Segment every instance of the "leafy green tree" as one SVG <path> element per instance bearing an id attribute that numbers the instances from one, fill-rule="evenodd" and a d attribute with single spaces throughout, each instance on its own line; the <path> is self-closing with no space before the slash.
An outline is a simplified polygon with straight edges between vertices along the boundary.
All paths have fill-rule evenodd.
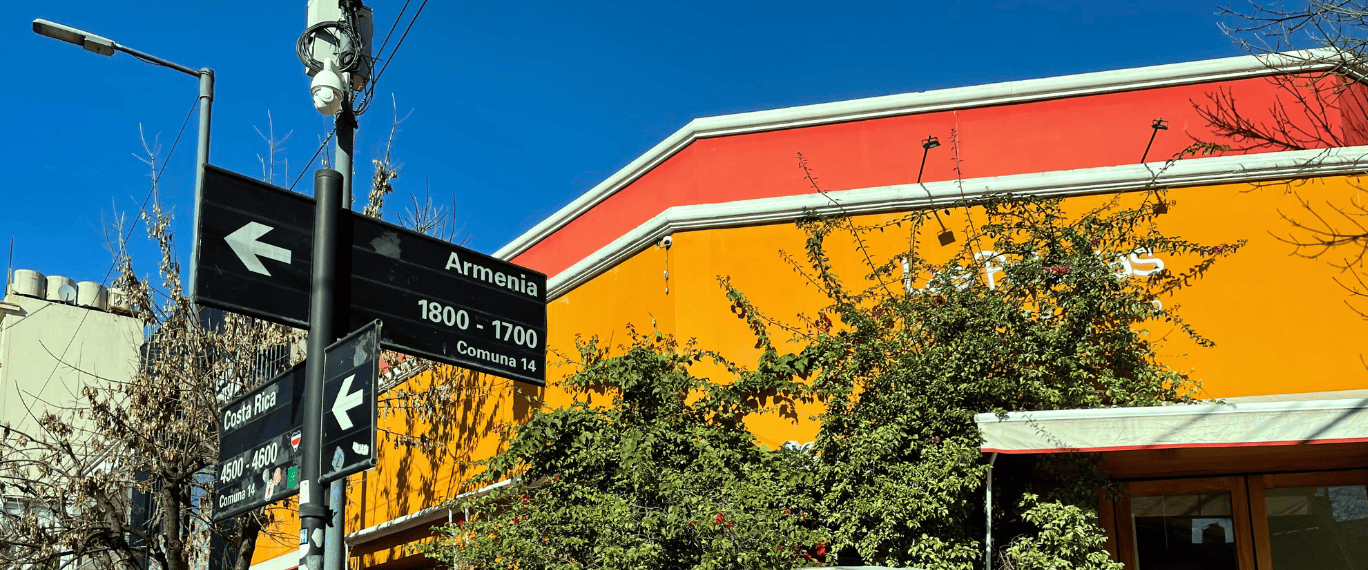
<path id="1" fill-rule="evenodd" d="M 517 483 L 464 504 L 471 519 L 445 529 L 443 539 L 429 554 L 460 568 L 771 568 L 813 564 L 826 554 L 826 538 L 811 514 L 814 507 L 804 490 L 813 484 L 812 462 L 799 451 L 764 449 L 744 426 L 744 417 L 757 410 L 754 397 L 761 382 L 774 394 L 803 388 L 784 379 L 768 381 L 752 376 L 751 380 L 724 385 L 691 375 L 690 366 L 713 355 L 676 343 L 664 335 L 640 336 L 634 333 L 622 356 L 608 358 L 594 340 L 581 344 L 582 370 L 564 382 L 568 390 L 584 397 L 568 408 L 538 411 L 517 433 L 508 450 L 487 462 L 488 470 L 475 482 L 484 484 L 512 478 Z"/>
<path id="2" fill-rule="evenodd" d="M 979 450 L 980 435 L 973 418 L 976 413 L 1150 405 L 1194 400 L 1199 385 L 1158 362 L 1146 326 L 1171 320 L 1202 344 L 1211 344 L 1154 301 L 1207 270 L 1217 257 L 1233 254 L 1243 243 L 1209 247 L 1161 235 L 1153 222 L 1165 209 L 1134 196 L 1132 207 L 1119 197 L 1094 210 L 1070 216 L 1061 200 L 994 200 L 983 207 L 981 224 L 968 226 L 969 235 L 947 262 L 931 262 L 916 244 L 890 262 L 871 267 L 862 290 L 850 291 L 833 269 L 826 247 L 833 235 L 851 234 L 860 248 L 871 233 L 910 228 L 914 237 L 929 218 L 923 211 L 877 226 L 857 226 L 848 218 L 815 219 L 800 223 L 807 232 L 805 276 L 832 301 L 807 323 L 803 354 L 814 362 L 813 392 L 827 404 L 816 445 L 819 475 L 814 497 L 841 553 L 848 548 L 867 561 L 932 568 L 972 568 L 982 556 L 982 486 L 988 466 Z M 1086 504 L 1106 482 L 1089 458 L 1070 454 L 1007 477 L 1004 486 L 1019 494 L 1026 483 L 1041 482 L 1054 486 L 1051 499 Z M 1204 261 L 1180 276 L 1161 272 L 1146 279 L 1118 278 L 1118 261 L 1139 249 L 1163 256 L 1195 255 Z M 1007 530 L 1020 523 L 1020 512 L 1000 512 Z"/>
<path id="3" fill-rule="evenodd" d="M 989 463 L 981 452 L 976 413 L 1152 405 L 1194 401 L 1201 385 L 1158 362 L 1148 326 L 1177 327 L 1201 345 L 1211 345 L 1158 300 L 1200 278 L 1220 258 L 1235 253 L 1244 243 L 1206 246 L 1162 235 L 1154 223 L 1169 207 L 1156 192 L 1114 198 L 1089 211 L 1068 212 L 1062 200 L 999 199 L 967 209 L 966 237 L 956 248 L 928 250 L 917 239 L 934 212 L 922 211 L 866 226 L 847 216 L 802 220 L 804 257 L 787 259 L 829 302 L 794 325 L 767 316 L 726 278 L 719 278 L 727 298 L 755 335 L 761 356 L 751 370 L 659 335 L 639 337 L 618 356 L 608 357 L 592 340 L 582 346 L 583 367 L 565 383 L 574 393 L 608 395 L 591 405 L 587 397 L 567 409 L 538 411 L 478 482 L 518 478 L 518 484 L 469 502 L 471 521 L 446 529 L 432 555 L 476 568 L 790 568 L 819 561 L 960 570 L 979 567 L 983 556 L 983 486 Z M 1067 454 L 1034 460 L 998 461 L 993 533 L 1010 539 L 998 562 L 1016 568 L 1114 568 L 1103 549 L 1105 538 L 1089 518 L 1108 483 L 1090 454 Z M 765 451 L 745 429 L 745 418 L 813 399 L 826 404 L 812 451 Z M 1197 262 L 1189 269 L 1130 277 L 1120 260 L 1138 252 Z M 867 271 L 848 285 L 832 263 L 832 247 L 855 247 Z M 885 262 L 875 262 L 874 235 L 909 232 L 909 247 Z M 706 358 L 721 363 L 731 377 L 717 383 L 692 376 L 688 368 Z M 772 330 L 785 331 L 795 352 L 782 353 Z M 1043 502 L 1029 494 L 1034 487 L 1050 490 Z"/>
<path id="4" fill-rule="evenodd" d="M 1037 534 L 1018 537 L 1004 552 L 1003 565 L 1006 570 L 1073 570 L 1079 568 L 1096 568 L 1102 570 L 1122 570 L 1123 564 L 1110 560 L 1104 549 L 1106 538 L 1097 522 L 1097 515 L 1075 505 L 1066 505 L 1055 502 L 1040 503 L 1036 494 L 1026 494 L 1019 506 L 1026 509 L 1022 514 L 1024 521 L 1038 528 Z"/>

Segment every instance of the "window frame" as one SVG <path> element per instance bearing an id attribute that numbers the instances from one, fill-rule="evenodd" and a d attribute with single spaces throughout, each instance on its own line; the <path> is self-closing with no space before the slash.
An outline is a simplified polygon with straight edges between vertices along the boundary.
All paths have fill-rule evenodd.
<path id="1" fill-rule="evenodd" d="M 1259 569 L 1274 569 L 1273 563 L 1267 516 L 1266 493 L 1267 489 L 1309 487 L 1321 487 L 1359 485 L 1368 486 L 1368 470 L 1353 470 L 1263 474 L 1247 476 L 1249 493 L 1249 518 L 1252 522 L 1256 560 Z"/>
<path id="2" fill-rule="evenodd" d="M 1132 570 L 1139 569 L 1136 545 L 1134 519 L 1131 510 L 1131 498 L 1138 496 L 1198 494 L 1228 492 L 1231 499 L 1231 514 L 1234 524 L 1238 570 L 1256 570 L 1256 564 L 1254 532 L 1251 525 L 1250 497 L 1247 488 L 1245 476 L 1225 476 L 1218 477 L 1135 481 L 1125 483 L 1125 493 L 1117 499 L 1115 508 L 1117 537 L 1116 537 L 1117 551 L 1126 567 Z"/>

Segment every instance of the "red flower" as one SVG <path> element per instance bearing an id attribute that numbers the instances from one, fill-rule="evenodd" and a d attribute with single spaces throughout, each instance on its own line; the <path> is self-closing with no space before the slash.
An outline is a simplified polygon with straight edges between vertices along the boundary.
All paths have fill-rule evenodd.
<path id="1" fill-rule="evenodd" d="M 784 514 L 791 514 L 791 509 L 786 509 L 784 512 Z"/>
<path id="2" fill-rule="evenodd" d="M 467 522 L 464 520 L 459 520 L 461 521 L 457 521 L 457 526 L 462 526 Z"/>
<path id="3" fill-rule="evenodd" d="M 800 515 L 802 516 L 800 517 L 804 518 L 808 518 L 808 515 L 805 513 L 804 513 Z"/>
<path id="4" fill-rule="evenodd" d="M 719 512 L 720 513 L 717 513 L 713 522 L 714 525 L 719 524 L 723 522 L 725 518 L 723 514 Z"/>
<path id="5" fill-rule="evenodd" d="M 826 546 L 823 544 L 819 544 L 816 546 L 815 555 L 818 556 L 824 556 L 826 552 Z"/>

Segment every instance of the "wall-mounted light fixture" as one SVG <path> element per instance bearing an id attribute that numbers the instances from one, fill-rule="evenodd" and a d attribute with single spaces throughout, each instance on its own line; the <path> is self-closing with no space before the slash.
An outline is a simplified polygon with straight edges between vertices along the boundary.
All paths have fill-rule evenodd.
<path id="1" fill-rule="evenodd" d="M 1152 145 L 1159 130 L 1168 130 L 1168 122 L 1161 117 L 1152 121 L 1152 134 L 1140 161 L 1142 164 L 1146 161 L 1148 153 Z"/>
<path id="2" fill-rule="evenodd" d="M 941 144 L 936 136 L 929 136 L 922 140 L 923 154 L 919 169 L 916 184 L 921 185 L 926 160 L 930 149 L 938 147 Z M 932 210 L 941 229 L 937 235 L 939 242 L 942 246 L 947 245 L 954 242 L 954 236 L 952 231 L 946 228 L 939 216 L 938 212 L 933 205 Z M 929 198 L 933 198 L 928 190 L 922 185 L 923 190 L 927 192 Z"/>

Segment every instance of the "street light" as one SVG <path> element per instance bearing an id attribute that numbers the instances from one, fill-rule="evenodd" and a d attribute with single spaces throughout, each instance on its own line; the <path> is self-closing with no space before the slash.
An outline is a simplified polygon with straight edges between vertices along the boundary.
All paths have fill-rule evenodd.
<path id="1" fill-rule="evenodd" d="M 921 184 L 926 160 L 930 149 L 939 147 L 941 144 L 936 136 L 929 136 L 922 141 L 923 154 L 917 177 L 916 184 L 921 185 L 923 190 L 927 192 L 928 198 L 933 198 L 928 190 Z M 934 204 L 931 208 L 942 231 L 937 234 L 938 240 L 942 246 L 948 245 L 954 242 L 954 236 L 952 231 L 946 228 L 940 218 Z"/>
<path id="2" fill-rule="evenodd" d="M 1159 130 L 1168 130 L 1168 125 L 1166 120 L 1161 117 L 1152 121 L 1152 134 L 1150 139 L 1142 156 L 1141 164 L 1143 164 L 1147 158 L 1148 153 L 1156 137 Z"/>
<path id="3" fill-rule="evenodd" d="M 143 61 L 195 76 L 199 79 L 199 118 L 196 172 L 194 225 L 197 234 L 199 225 L 199 204 L 202 196 L 204 171 L 208 161 L 211 112 L 212 108 L 214 75 L 211 68 L 192 69 L 125 46 L 107 38 L 42 19 L 35 19 L 32 24 L 34 33 L 80 46 L 87 50 L 100 55 L 112 56 L 115 51 L 121 51 Z M 192 247 L 192 268 L 198 262 L 198 247 Z M 194 274 L 192 270 L 191 275 L 190 291 L 195 291 Z"/>

